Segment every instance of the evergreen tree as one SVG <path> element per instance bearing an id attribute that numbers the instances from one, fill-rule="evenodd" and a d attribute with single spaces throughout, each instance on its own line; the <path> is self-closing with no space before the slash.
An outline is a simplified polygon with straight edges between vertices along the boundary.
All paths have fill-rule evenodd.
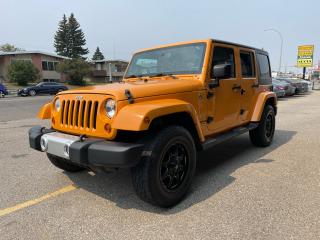
<path id="1" fill-rule="evenodd" d="M 88 49 L 83 47 L 86 43 L 85 36 L 82 30 L 73 13 L 72 12 L 68 20 L 68 41 L 67 41 L 69 49 L 68 57 L 73 58 L 80 58 L 89 53 Z"/>
<path id="2" fill-rule="evenodd" d="M 54 40 L 54 46 L 56 49 L 57 54 L 64 56 L 69 57 L 68 37 L 68 23 L 66 17 L 64 13 L 63 18 L 59 23 L 59 26 L 57 32 L 55 33 Z"/>
<path id="3" fill-rule="evenodd" d="M 104 58 L 104 56 L 100 50 L 99 47 L 97 47 L 95 52 L 92 58 L 92 60 L 103 60 Z"/>

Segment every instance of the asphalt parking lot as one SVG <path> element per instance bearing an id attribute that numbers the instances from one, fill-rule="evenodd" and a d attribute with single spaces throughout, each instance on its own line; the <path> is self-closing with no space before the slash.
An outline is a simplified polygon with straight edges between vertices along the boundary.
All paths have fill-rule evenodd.
<path id="1" fill-rule="evenodd" d="M 97 173 L 85 172 L 73 174 L 66 173 L 52 166 L 44 154 L 28 149 L 27 131 L 31 126 L 43 124 L 49 126 L 49 122 L 42 122 L 34 117 L 42 104 L 48 101 L 53 97 L 16 98 L 0 99 L 0 239 L 225 239 L 320 239 L 320 91 L 308 95 L 291 97 L 279 101 L 279 109 L 277 117 L 277 128 L 273 145 L 264 149 L 252 147 L 247 134 L 243 135 L 199 155 L 198 169 L 192 188 L 186 199 L 174 208 L 166 210 L 154 207 L 139 200 L 133 191 L 129 170 L 121 170 L 111 173 Z"/>

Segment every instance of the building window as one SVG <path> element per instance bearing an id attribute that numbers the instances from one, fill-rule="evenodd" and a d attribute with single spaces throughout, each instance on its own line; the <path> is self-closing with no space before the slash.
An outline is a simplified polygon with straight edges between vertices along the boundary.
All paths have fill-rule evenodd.
<path id="1" fill-rule="evenodd" d="M 47 61 L 42 61 L 42 70 L 47 71 L 56 71 L 56 70 L 58 63 L 59 62 Z"/>

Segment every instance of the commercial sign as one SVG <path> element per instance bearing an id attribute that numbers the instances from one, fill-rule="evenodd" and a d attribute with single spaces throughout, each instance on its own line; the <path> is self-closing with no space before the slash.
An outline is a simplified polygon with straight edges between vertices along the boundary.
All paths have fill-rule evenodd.
<path id="1" fill-rule="evenodd" d="M 298 46 L 298 51 L 297 66 L 300 67 L 312 67 L 313 65 L 313 59 L 314 45 L 304 45 L 302 46 Z"/>

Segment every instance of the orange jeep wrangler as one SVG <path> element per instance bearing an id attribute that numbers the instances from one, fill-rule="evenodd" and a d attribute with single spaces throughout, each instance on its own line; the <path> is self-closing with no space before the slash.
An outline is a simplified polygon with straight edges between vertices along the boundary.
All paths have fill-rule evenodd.
<path id="1" fill-rule="evenodd" d="M 253 144 L 260 147 L 269 146 L 273 139 L 275 128 L 275 116 L 277 112 L 277 99 L 272 89 L 270 62 L 267 52 L 248 46 L 210 39 L 166 45 L 140 51 L 134 54 L 122 82 L 99 86 L 92 86 L 61 92 L 56 95 L 53 101 L 43 106 L 39 113 L 40 119 L 51 119 L 51 129 L 38 126 L 29 130 L 29 141 L 32 148 L 46 153 L 50 161 L 56 166 L 66 171 L 73 172 L 87 169 L 95 171 L 101 169 L 131 168 L 133 185 L 138 196 L 149 203 L 164 207 L 174 206 L 183 198 L 190 186 L 196 169 L 196 153 L 248 131 Z"/>

